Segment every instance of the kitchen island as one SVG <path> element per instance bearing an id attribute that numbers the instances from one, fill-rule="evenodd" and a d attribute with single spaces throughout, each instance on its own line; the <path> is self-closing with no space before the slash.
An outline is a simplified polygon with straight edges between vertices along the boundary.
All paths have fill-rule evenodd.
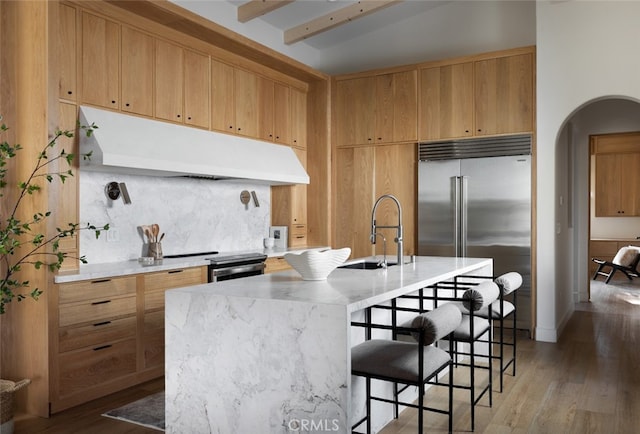
<path id="1" fill-rule="evenodd" d="M 423 287 L 464 274 L 492 276 L 492 260 L 479 258 L 417 257 L 414 263 L 374 270 L 336 269 L 325 281 L 303 281 L 295 270 L 173 290 L 166 292 L 165 331 L 166 432 L 171 433 L 198 433 L 202 432 L 237 433 L 348 432 L 356 410 L 352 400 L 352 384 L 350 372 L 350 348 L 355 344 L 351 329 L 351 320 L 366 308 L 418 290 Z"/>

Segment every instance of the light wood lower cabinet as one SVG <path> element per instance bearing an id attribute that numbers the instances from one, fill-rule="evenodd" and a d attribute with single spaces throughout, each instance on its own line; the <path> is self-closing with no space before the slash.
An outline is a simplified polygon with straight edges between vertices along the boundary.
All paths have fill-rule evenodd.
<path id="1" fill-rule="evenodd" d="M 136 370 L 136 338 L 106 343 L 101 345 L 63 353 L 59 357 L 60 368 L 59 381 L 59 392 L 62 397 L 76 394 L 86 394 L 90 396 L 88 392 L 95 389 L 103 384 L 107 384 L 117 378 L 135 374 Z"/>
<path id="2" fill-rule="evenodd" d="M 190 286 L 207 282 L 206 267 L 179 269 L 146 274 L 142 276 L 143 287 L 138 290 L 144 301 L 144 317 L 142 331 L 142 342 L 143 348 L 142 369 L 147 370 L 156 368 L 164 369 L 164 299 L 165 291 L 175 288 Z"/>
<path id="3" fill-rule="evenodd" d="M 207 279 L 207 267 L 192 267 L 137 275 L 60 284 L 54 292 L 55 313 L 52 329 L 52 380 L 51 413 L 56 412 L 160 376 L 164 374 L 164 292 L 168 289 L 206 283 Z"/>

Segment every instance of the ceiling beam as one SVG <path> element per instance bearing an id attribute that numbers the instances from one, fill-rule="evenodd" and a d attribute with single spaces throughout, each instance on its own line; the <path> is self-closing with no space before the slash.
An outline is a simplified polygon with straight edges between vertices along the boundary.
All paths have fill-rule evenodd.
<path id="1" fill-rule="evenodd" d="M 372 13 L 401 1 L 403 0 L 361 0 L 356 3 L 340 9 L 297 26 L 289 29 L 284 32 L 284 42 L 288 45 L 333 28 L 353 20 Z"/>
<path id="2" fill-rule="evenodd" d="M 263 15 L 293 2 L 295 0 L 252 0 L 239 6 L 237 10 L 237 17 L 238 21 L 243 23 Z"/>

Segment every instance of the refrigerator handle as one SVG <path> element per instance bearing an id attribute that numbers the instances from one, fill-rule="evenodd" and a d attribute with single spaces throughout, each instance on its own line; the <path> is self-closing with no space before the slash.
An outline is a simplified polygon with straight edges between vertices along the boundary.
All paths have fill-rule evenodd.
<path id="1" fill-rule="evenodd" d="M 451 186 L 452 195 L 453 215 L 453 233 L 454 253 L 456 257 L 459 257 L 461 252 L 461 235 L 459 230 L 461 221 L 460 222 L 461 212 L 460 208 L 461 204 L 460 197 L 461 197 L 460 184 L 460 176 L 455 176 L 451 178 L 452 185 Z"/>
<path id="2" fill-rule="evenodd" d="M 467 230 L 468 226 L 467 221 L 468 211 L 467 213 L 468 197 L 468 176 L 461 176 L 460 179 L 460 237 L 460 252 L 459 256 L 467 256 L 467 237 L 468 235 Z"/>

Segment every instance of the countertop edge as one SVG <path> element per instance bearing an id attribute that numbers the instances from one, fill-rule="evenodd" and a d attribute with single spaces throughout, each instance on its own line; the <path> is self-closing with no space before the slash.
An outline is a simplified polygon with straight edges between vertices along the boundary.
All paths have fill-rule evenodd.
<path id="1" fill-rule="evenodd" d="M 72 270 L 60 273 L 54 276 L 54 283 L 58 284 L 63 283 L 69 283 L 79 281 L 118 277 L 164 271 L 181 268 L 189 268 L 209 265 L 208 257 L 212 257 L 212 255 L 205 255 L 195 257 L 163 259 L 152 264 L 146 265 L 141 263 L 136 260 L 81 265 L 79 270 Z M 282 256 L 288 252 L 311 250 L 326 249 L 331 247 L 325 246 L 310 246 L 308 247 L 291 248 L 284 250 L 267 249 L 261 250 L 252 250 L 225 252 L 220 252 L 219 255 L 225 254 L 256 253 L 263 253 L 269 258 Z"/>

